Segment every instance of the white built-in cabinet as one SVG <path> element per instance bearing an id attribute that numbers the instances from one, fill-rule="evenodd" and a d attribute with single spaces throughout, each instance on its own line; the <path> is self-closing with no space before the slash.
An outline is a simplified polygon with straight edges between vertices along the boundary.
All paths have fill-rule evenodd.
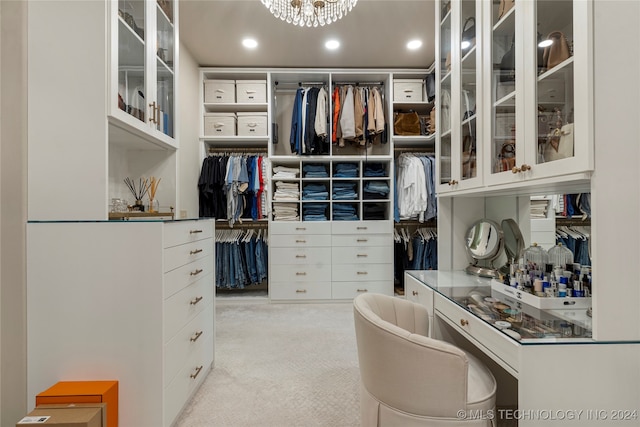
<path id="1" fill-rule="evenodd" d="M 67 1 L 28 2 L 28 112 L 29 116 L 28 131 L 28 219 L 33 220 L 104 220 L 108 218 L 112 198 L 124 199 L 132 206 L 135 201 L 124 183 L 124 178 L 138 179 L 154 176 L 161 179 L 156 195 L 160 210 L 168 212 L 176 206 L 178 127 L 177 107 L 178 55 L 178 1 L 163 1 L 163 7 L 155 0 L 68 2 Z"/>
<path id="2" fill-rule="evenodd" d="M 428 100 L 426 85 L 427 70 L 385 70 L 255 69 L 203 68 L 200 72 L 201 96 L 200 140 L 202 157 L 212 152 L 262 152 L 269 157 L 267 188 L 269 208 L 269 295 L 272 300 L 306 300 L 349 299 L 362 292 L 393 293 L 393 225 L 394 149 L 400 147 L 422 153 L 434 153 L 435 134 L 395 135 L 393 123 L 395 113 L 415 111 L 422 117 L 428 117 L 434 104 Z M 335 87 L 375 88 L 381 95 L 386 128 L 372 143 L 331 142 L 332 132 L 335 127 L 333 94 Z M 327 141 L 320 154 L 301 154 L 293 150 L 290 142 L 292 117 L 296 92 L 301 87 L 322 87 L 326 92 L 325 119 Z M 277 193 L 278 183 L 293 185 L 299 190 L 296 199 L 279 200 Z M 305 197 L 303 191 L 307 185 L 323 186 L 328 194 L 323 200 Z M 274 212 L 284 203 L 295 208 L 295 221 L 281 220 Z M 325 220 L 305 219 L 305 208 L 321 205 Z M 389 187 L 387 195 L 377 197 L 366 190 L 380 185 Z M 256 134 L 241 128 L 247 116 L 256 121 Z M 324 168 L 325 176 L 307 175 L 305 165 Z M 356 197 L 340 198 L 341 185 L 352 189 Z M 296 169 L 295 176 L 279 177 L 278 168 Z M 348 210 L 350 219 L 346 221 L 336 220 L 342 208 Z M 345 164 L 355 170 L 355 174 L 346 176 L 339 172 Z M 366 167 L 375 163 L 378 173 L 370 174 Z M 372 208 L 378 215 L 371 216 Z M 267 126 L 261 126 L 264 117 Z"/>
<path id="3" fill-rule="evenodd" d="M 570 182 L 577 186 L 586 184 L 594 165 L 592 122 L 593 118 L 592 69 L 592 33 L 588 24 L 591 16 L 589 1 L 558 1 L 512 2 L 464 0 L 457 2 L 439 2 L 436 9 L 438 35 L 436 67 L 439 99 L 439 137 L 438 142 L 439 194 L 454 193 L 460 194 L 473 193 L 475 189 L 498 191 L 520 187 L 555 189 Z M 538 45 L 561 33 L 563 38 L 557 38 L 554 46 L 564 45 L 569 56 L 558 63 L 544 64 L 545 48 Z M 501 3 L 515 4 L 511 9 L 501 10 Z M 475 156 L 475 169 L 468 162 L 470 154 Z M 474 151 L 468 148 L 473 141 Z"/>
<path id="4" fill-rule="evenodd" d="M 126 427 L 170 427 L 190 397 L 205 378 L 214 361 L 214 316 L 215 310 L 213 221 L 209 220 L 172 221 L 32 222 L 27 226 L 27 262 L 29 267 L 27 289 L 27 373 L 28 403 L 31 408 L 37 394 L 59 381 L 117 380 L 119 384 L 119 425 Z"/>

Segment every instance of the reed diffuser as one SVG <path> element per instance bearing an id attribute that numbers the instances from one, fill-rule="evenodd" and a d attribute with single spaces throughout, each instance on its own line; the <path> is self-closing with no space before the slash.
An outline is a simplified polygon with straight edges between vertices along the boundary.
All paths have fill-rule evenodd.
<path id="1" fill-rule="evenodd" d="M 133 206 L 133 211 L 139 211 L 144 212 L 144 205 L 142 201 L 143 198 L 150 189 L 150 183 L 148 179 L 144 179 L 140 178 L 137 187 L 135 181 L 128 177 L 127 176 L 124 180 L 125 183 L 134 197 L 135 203 Z"/>
<path id="2" fill-rule="evenodd" d="M 148 191 L 149 197 L 149 212 L 152 213 L 157 212 L 154 206 L 155 195 L 159 184 L 161 180 L 161 178 L 156 179 L 153 175 L 150 179 L 150 183 Z"/>

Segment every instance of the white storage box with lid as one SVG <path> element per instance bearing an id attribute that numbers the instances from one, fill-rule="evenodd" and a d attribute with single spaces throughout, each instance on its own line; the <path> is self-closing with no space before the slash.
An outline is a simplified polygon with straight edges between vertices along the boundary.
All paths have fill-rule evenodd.
<path id="1" fill-rule="evenodd" d="M 204 80 L 204 103 L 236 103 L 235 92 L 235 80 Z"/>
<path id="2" fill-rule="evenodd" d="M 266 103 L 266 80 L 236 80 L 236 99 L 238 103 Z"/>
<path id="3" fill-rule="evenodd" d="M 394 94 L 393 96 L 394 102 L 424 102 L 423 85 L 423 81 L 419 79 L 396 79 L 394 82 Z"/>
<path id="4" fill-rule="evenodd" d="M 204 113 L 204 136 L 236 136 L 236 117 L 235 113 Z"/>
<path id="5" fill-rule="evenodd" d="M 255 112 L 239 112 L 237 115 L 237 130 L 238 136 L 267 136 L 267 113 Z"/>

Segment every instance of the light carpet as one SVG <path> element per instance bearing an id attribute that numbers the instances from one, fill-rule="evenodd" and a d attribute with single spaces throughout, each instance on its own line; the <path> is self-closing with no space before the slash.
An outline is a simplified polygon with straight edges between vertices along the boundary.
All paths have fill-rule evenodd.
<path id="1" fill-rule="evenodd" d="M 264 427 L 342 427 L 359 426 L 359 375 L 352 303 L 302 304 L 275 304 L 248 302 L 224 302 L 219 299 L 216 306 L 216 333 L 215 366 L 176 423 L 176 427 L 216 426 L 225 427 L 259 426 Z"/>

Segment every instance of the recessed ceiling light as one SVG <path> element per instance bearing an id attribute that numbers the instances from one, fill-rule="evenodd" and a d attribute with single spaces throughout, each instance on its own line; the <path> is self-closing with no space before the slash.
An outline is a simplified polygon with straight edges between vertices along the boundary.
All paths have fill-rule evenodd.
<path id="1" fill-rule="evenodd" d="M 407 43 L 407 48 L 411 50 L 415 50 L 421 47 L 422 45 L 422 41 L 420 40 L 412 40 Z"/>
<path id="2" fill-rule="evenodd" d="M 257 41 L 255 39 L 247 38 L 242 41 L 243 46 L 250 49 L 256 48 L 258 45 Z"/>
<path id="3" fill-rule="evenodd" d="M 339 48 L 340 44 L 339 41 L 335 40 L 329 40 L 325 43 L 325 47 L 330 50 L 334 50 Z"/>

